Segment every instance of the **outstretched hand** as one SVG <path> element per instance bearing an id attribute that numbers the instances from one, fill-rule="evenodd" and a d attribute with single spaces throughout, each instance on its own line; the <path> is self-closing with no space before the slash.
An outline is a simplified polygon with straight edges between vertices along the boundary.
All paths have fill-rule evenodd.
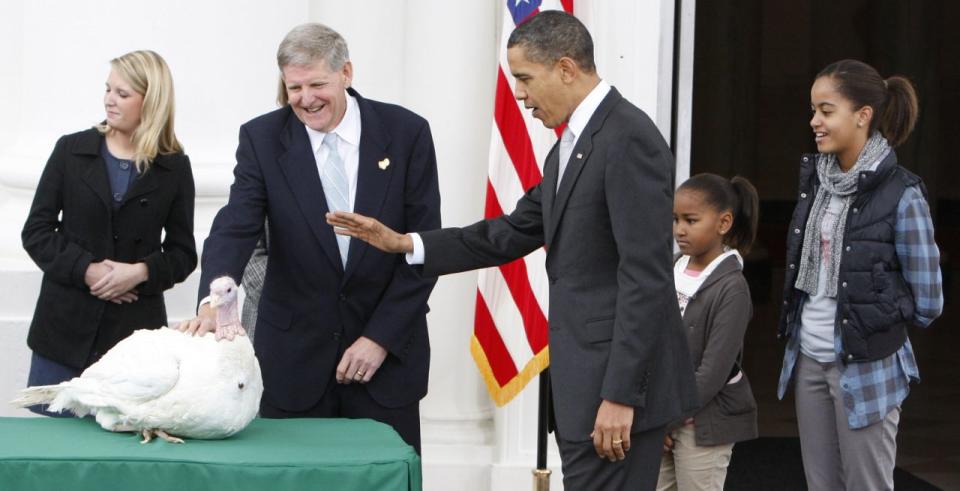
<path id="1" fill-rule="evenodd" d="M 398 233 L 383 224 L 376 219 L 353 213 L 340 211 L 326 213 L 326 222 L 333 226 L 335 233 L 362 240 L 382 251 L 390 253 L 408 253 L 413 252 L 413 240 L 407 235 Z"/>

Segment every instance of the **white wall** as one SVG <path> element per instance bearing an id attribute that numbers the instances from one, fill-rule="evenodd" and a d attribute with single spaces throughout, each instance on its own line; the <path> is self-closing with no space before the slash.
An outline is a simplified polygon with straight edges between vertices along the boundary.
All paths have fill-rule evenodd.
<path id="1" fill-rule="evenodd" d="M 464 225 L 481 218 L 491 124 L 500 14 L 500 2 L 473 0 L 442 8 L 427 0 L 360 1 L 317 0 L 166 2 L 161 5 L 143 0 L 58 2 L 50 0 L 13 0 L 0 3 L 0 186 L 0 416 L 26 415 L 3 404 L 25 383 L 29 354 L 24 341 L 39 287 L 40 273 L 21 248 L 19 235 L 38 177 L 57 137 L 88 127 L 102 118 L 101 96 L 110 58 L 134 49 L 153 49 L 165 57 L 173 71 L 177 95 L 177 132 L 192 159 L 198 190 L 196 224 L 198 247 L 207 234 L 212 217 L 226 199 L 239 124 L 274 107 L 276 82 L 275 47 L 289 28 L 305 21 L 321 21 L 340 31 L 348 41 L 355 72 L 354 85 L 365 97 L 399 103 L 426 117 L 431 123 L 438 156 L 444 225 Z M 505 408 L 493 408 L 468 352 L 476 287 L 476 272 L 441 278 L 433 294 L 429 319 L 433 352 L 429 394 L 422 404 L 425 489 L 522 489 L 529 486 L 535 446 L 536 383 Z M 577 12 L 594 34 L 600 74 L 654 118 L 665 135 L 669 133 L 673 0 L 576 0 Z M 197 273 L 166 295 L 171 324 L 191 314 L 195 299 Z M 560 463 L 554 452 L 550 464 Z"/>

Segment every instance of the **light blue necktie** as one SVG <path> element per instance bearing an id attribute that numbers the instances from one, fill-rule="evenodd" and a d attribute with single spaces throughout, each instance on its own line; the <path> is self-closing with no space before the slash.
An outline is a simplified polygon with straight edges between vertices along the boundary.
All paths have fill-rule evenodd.
<path id="1" fill-rule="evenodd" d="M 332 132 L 325 135 L 322 144 L 327 150 L 328 155 L 321 172 L 321 181 L 329 211 L 349 211 L 349 188 L 344 163 L 337 150 L 338 136 Z M 337 234 L 336 237 L 343 266 L 346 266 L 350 237 Z"/>
<path id="2" fill-rule="evenodd" d="M 560 143 L 559 156 L 559 163 L 557 183 L 557 190 L 559 190 L 560 184 L 572 152 L 575 141 L 573 133 L 568 126 L 563 129 Z"/>

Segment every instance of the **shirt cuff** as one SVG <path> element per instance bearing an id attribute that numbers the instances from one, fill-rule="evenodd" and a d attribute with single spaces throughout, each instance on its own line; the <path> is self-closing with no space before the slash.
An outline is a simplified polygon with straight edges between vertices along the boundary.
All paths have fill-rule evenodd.
<path id="1" fill-rule="evenodd" d="M 408 233 L 413 243 L 413 251 L 405 254 L 406 262 L 410 265 L 420 265 L 424 264 L 425 254 L 423 243 L 421 238 L 418 233 Z"/>
<path id="2" fill-rule="evenodd" d="M 197 313 L 199 316 L 199 311 L 201 307 L 205 305 L 210 303 L 211 299 L 210 296 L 205 296 L 200 302 L 197 309 Z"/>

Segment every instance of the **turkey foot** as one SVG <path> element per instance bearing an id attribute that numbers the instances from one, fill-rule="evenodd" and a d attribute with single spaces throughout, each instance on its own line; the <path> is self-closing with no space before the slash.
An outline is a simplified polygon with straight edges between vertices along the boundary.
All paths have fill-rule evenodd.
<path id="1" fill-rule="evenodd" d="M 155 435 L 166 441 L 170 443 L 175 443 L 180 444 L 184 443 L 184 440 L 174 436 L 169 435 L 164 431 L 160 429 L 145 429 L 140 432 L 144 439 L 141 442 L 141 444 L 149 443 Z"/>
<path id="2" fill-rule="evenodd" d="M 233 324 L 219 325 L 215 331 L 215 339 L 218 341 L 226 339 L 232 341 L 235 337 L 242 336 L 246 336 L 245 331 L 241 325 L 237 323 L 231 323 Z"/>

